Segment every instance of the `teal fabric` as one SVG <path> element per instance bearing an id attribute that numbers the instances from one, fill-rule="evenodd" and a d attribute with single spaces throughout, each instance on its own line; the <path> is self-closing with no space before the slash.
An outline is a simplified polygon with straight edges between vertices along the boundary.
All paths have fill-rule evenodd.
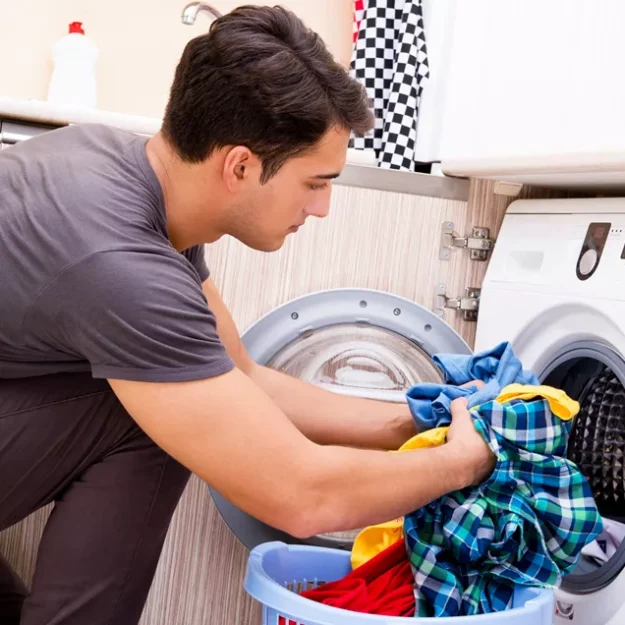
<path id="1" fill-rule="evenodd" d="M 449 616 L 470 615 L 501 611 L 511 607 L 514 588 L 517 584 L 547 587 L 557 587 L 562 576 L 574 568 L 585 545 L 591 542 L 602 531 L 602 522 L 587 481 L 575 464 L 566 459 L 566 448 L 572 422 L 564 421 L 553 415 L 546 399 L 537 399 L 528 402 L 516 400 L 502 405 L 493 400 L 471 409 L 475 427 L 497 456 L 496 468 L 489 479 L 478 487 L 471 487 L 445 496 L 405 517 L 404 530 L 407 549 L 415 578 L 416 616 Z M 449 424 L 450 414 L 443 414 L 435 426 Z"/>

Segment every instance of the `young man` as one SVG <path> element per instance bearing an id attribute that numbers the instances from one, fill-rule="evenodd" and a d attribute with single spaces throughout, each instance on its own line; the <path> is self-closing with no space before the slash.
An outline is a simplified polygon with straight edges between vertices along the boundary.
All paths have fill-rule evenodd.
<path id="1" fill-rule="evenodd" d="M 480 481 L 492 470 L 493 459 L 464 406 L 455 404 L 449 443 L 437 449 L 387 454 L 415 433 L 407 407 L 335 395 L 255 364 L 247 355 L 230 316 L 210 278 L 203 257 L 203 246 L 227 234 L 258 250 L 274 251 L 310 217 L 324 217 L 328 212 L 331 182 L 344 167 L 349 131 L 364 132 L 373 125 L 363 90 L 331 57 L 320 39 L 292 14 L 280 8 L 241 7 L 213 23 L 210 32 L 188 43 L 177 69 L 161 132 L 149 139 L 101 126 L 76 126 L 54 131 L 2 152 L 0 164 L 0 530 L 48 503 L 56 502 L 40 547 L 33 587 L 29 597 L 6 563 L 0 563 L 0 623 L 30 625 L 132 625 L 139 619 L 173 511 L 192 470 L 239 507 L 267 523 L 299 537 L 360 527 L 400 516 L 452 490 Z"/>

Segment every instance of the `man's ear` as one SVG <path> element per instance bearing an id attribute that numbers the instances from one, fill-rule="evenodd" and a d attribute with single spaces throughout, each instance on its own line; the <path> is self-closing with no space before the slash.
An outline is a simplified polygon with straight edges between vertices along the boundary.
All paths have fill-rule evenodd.
<path id="1" fill-rule="evenodd" d="M 234 191 L 239 184 L 249 176 L 249 170 L 253 160 L 253 156 L 249 148 L 242 146 L 236 146 L 229 149 L 224 160 L 223 171 L 223 178 L 230 191 Z"/>

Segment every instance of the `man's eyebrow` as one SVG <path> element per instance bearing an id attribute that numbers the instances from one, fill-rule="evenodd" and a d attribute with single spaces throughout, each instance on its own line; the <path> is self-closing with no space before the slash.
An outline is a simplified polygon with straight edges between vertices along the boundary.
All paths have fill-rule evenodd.
<path id="1" fill-rule="evenodd" d="M 333 173 L 329 174 L 321 174 L 313 176 L 314 178 L 328 180 L 334 179 L 339 177 L 341 173 Z"/>

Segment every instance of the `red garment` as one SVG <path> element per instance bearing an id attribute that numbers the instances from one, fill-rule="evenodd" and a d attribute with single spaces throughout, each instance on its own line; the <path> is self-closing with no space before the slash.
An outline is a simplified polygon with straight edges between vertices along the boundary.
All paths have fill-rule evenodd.
<path id="1" fill-rule="evenodd" d="M 364 13 L 365 8 L 364 4 L 364 0 L 354 0 L 353 21 L 353 44 L 357 41 L 360 28 L 361 21 Z"/>
<path id="2" fill-rule="evenodd" d="M 301 596 L 327 605 L 362 613 L 390 616 L 415 616 L 414 580 L 408 559 L 404 541 L 400 540 L 340 580 L 328 583 L 312 590 L 303 592 Z"/>

